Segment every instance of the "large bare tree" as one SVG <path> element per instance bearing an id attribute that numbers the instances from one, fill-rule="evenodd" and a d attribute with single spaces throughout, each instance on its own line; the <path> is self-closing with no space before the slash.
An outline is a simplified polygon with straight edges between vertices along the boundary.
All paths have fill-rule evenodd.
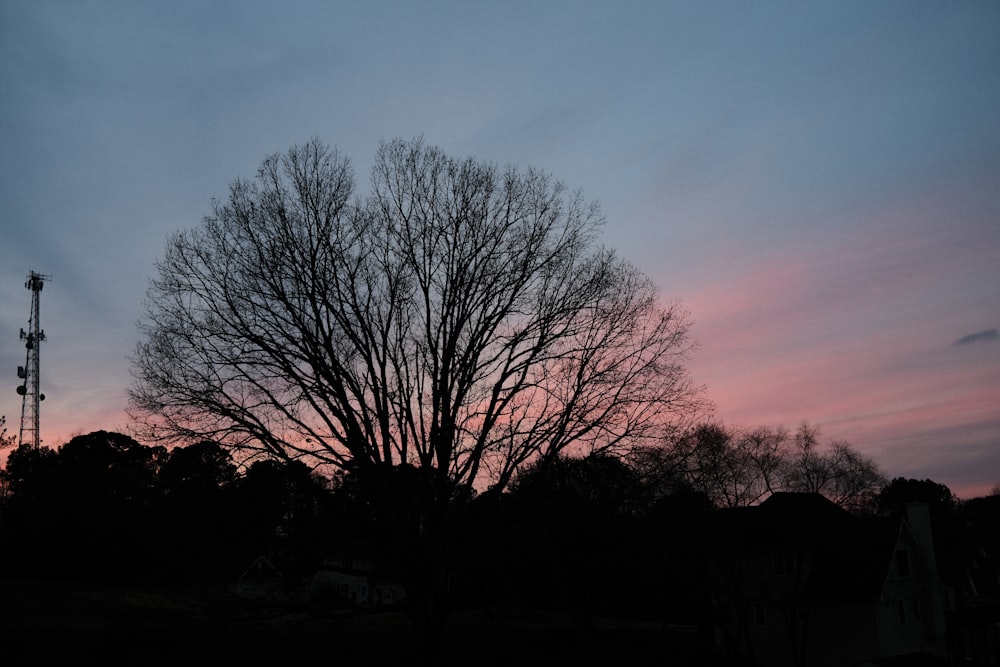
<path id="1" fill-rule="evenodd" d="M 376 152 L 369 195 L 356 195 L 352 167 L 338 152 L 316 139 L 264 160 L 254 180 L 237 180 L 198 228 L 173 234 L 149 289 L 130 391 L 133 414 L 147 427 L 144 437 L 217 440 L 245 452 L 312 460 L 355 471 L 409 465 L 434 479 L 435 496 L 474 486 L 503 489 L 521 466 L 568 449 L 612 450 L 664 437 L 664 430 L 698 404 L 699 394 L 682 365 L 689 347 L 687 317 L 677 306 L 663 303 L 650 279 L 598 243 L 602 212 L 546 173 L 451 157 L 420 140 L 384 142 Z"/>

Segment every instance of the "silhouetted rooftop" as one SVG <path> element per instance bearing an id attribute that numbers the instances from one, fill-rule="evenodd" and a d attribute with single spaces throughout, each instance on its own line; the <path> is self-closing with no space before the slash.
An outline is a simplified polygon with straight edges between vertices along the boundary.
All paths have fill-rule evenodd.
<path id="1" fill-rule="evenodd" d="M 719 511 L 711 541 L 715 549 L 723 551 L 772 552 L 790 551 L 813 558 L 804 590 L 806 596 L 815 601 L 848 601 L 877 599 L 888 572 L 900 527 L 900 519 L 856 517 L 819 494 L 807 493 L 775 493 L 758 506 Z"/>

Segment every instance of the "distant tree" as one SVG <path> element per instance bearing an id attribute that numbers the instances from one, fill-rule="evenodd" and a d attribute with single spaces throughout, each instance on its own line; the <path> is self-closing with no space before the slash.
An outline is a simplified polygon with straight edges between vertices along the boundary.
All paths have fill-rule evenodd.
<path id="1" fill-rule="evenodd" d="M 991 584 L 996 593 L 1000 593 L 1000 564 L 996 557 L 997 547 L 1000 543 L 1000 494 L 991 494 L 983 497 L 969 499 L 963 502 L 958 509 L 963 523 L 979 538 L 972 543 L 978 542 L 986 547 L 986 553 L 992 555 L 992 561 L 989 566 L 996 576 Z M 979 592 L 984 596 L 989 593 Z"/>
<path id="2" fill-rule="evenodd" d="M 172 449 L 160 469 L 160 483 L 166 493 L 207 491 L 212 493 L 236 480 L 236 467 L 228 450 L 213 441 L 202 441 L 183 447 Z"/>
<path id="3" fill-rule="evenodd" d="M 36 496 L 51 482 L 56 453 L 50 449 L 43 447 L 36 449 L 32 446 L 27 444 L 18 446 L 9 454 L 4 471 L 4 477 L 8 495 L 22 499 Z"/>
<path id="4" fill-rule="evenodd" d="M 162 462 L 157 482 L 158 491 L 152 518 L 156 526 L 154 538 L 158 577 L 166 581 L 220 581 L 234 578 L 248 557 L 239 547 L 238 522 L 234 520 L 233 487 L 238 476 L 229 451 L 215 442 L 205 440 L 171 449 Z"/>
<path id="5" fill-rule="evenodd" d="M 15 443 L 13 434 L 9 435 L 7 433 L 5 416 L 0 416 L 0 450 L 12 447 Z M 8 483 L 5 469 L 0 471 L 0 503 L 2 503 L 8 492 Z M 0 526 L 2 526 L 2 514 L 0 514 Z M 2 509 L 2 504 L 0 504 L 0 509 Z"/>
<path id="6" fill-rule="evenodd" d="M 78 436 L 55 451 L 24 445 L 10 454 L 2 476 L 7 489 L 0 520 L 4 549 L 0 556 L 18 575 L 47 578 L 144 581 L 151 582 L 229 582 L 253 559 L 264 552 L 281 561 L 288 574 L 301 575 L 317 564 L 330 542 L 328 483 L 299 462 L 260 461 L 239 477 L 228 450 L 209 440 L 175 448 L 145 447 L 127 435 L 100 431 Z"/>
<path id="7" fill-rule="evenodd" d="M 648 505 L 634 471 L 617 457 L 605 454 L 593 454 L 585 457 L 562 456 L 539 462 L 526 468 L 514 481 L 511 490 L 513 496 L 521 499 L 529 498 L 528 507 L 539 508 L 546 505 L 563 507 L 568 512 L 583 512 L 586 507 L 594 511 L 620 515 L 633 515 Z"/>
<path id="8" fill-rule="evenodd" d="M 200 228 L 172 236 L 150 288 L 133 367 L 132 410 L 152 435 L 188 439 L 211 439 L 241 450 L 289 458 L 307 457 L 349 471 L 378 494 L 392 477 L 384 468 L 407 467 L 416 475 L 400 512 L 423 509 L 409 529 L 421 553 L 443 535 L 455 501 L 475 486 L 502 490 L 525 464 L 568 450 L 608 451 L 659 438 L 698 405 L 699 394 L 682 365 L 688 348 L 688 322 L 680 308 L 663 304 L 649 278 L 595 242 L 602 219 L 599 209 L 542 172 L 453 158 L 421 141 L 390 141 L 376 151 L 369 196 L 353 200 L 354 176 L 347 160 L 317 140 L 265 159 L 254 180 L 234 182 L 226 200 L 216 203 Z"/>
<path id="9" fill-rule="evenodd" d="M 501 564 L 513 573 L 511 587 L 519 592 L 522 600 L 536 604 L 562 605 L 579 615 L 578 620 L 587 625 L 596 611 L 622 613 L 621 600 L 633 593 L 613 578 L 595 579 L 593 573 L 609 563 L 636 557 L 630 548 L 638 520 L 650 510 L 650 499 L 646 497 L 634 471 L 615 456 L 595 454 L 585 457 L 562 456 L 527 467 L 513 482 L 506 505 L 509 518 L 514 518 L 515 529 L 510 536 L 510 562 Z"/>
<path id="10" fill-rule="evenodd" d="M 304 575 L 317 565 L 340 540 L 341 547 L 350 536 L 343 517 L 336 514 L 330 480 L 315 474 L 304 463 L 297 461 L 262 460 L 254 463 L 233 484 L 232 509 L 237 526 L 234 532 L 237 540 L 245 545 L 245 553 L 252 558 L 264 552 L 286 575 Z"/>
<path id="11" fill-rule="evenodd" d="M 115 579 L 133 578 L 146 563 L 145 550 L 150 511 L 155 499 L 158 468 L 165 453 L 164 448 L 146 448 L 127 435 L 98 431 L 75 437 L 56 451 L 22 446 L 12 452 L 6 464 L 11 496 L 5 506 L 5 519 L 11 531 L 11 540 L 26 575 L 68 578 Z"/>
<path id="12" fill-rule="evenodd" d="M 0 450 L 14 446 L 17 439 L 14 434 L 8 434 L 6 426 L 6 416 L 0 416 Z"/>
<path id="13" fill-rule="evenodd" d="M 706 493 L 717 507 L 739 507 L 755 504 L 779 488 L 781 473 L 787 457 L 783 449 L 787 435 L 782 429 L 774 430 L 763 427 L 752 429 L 735 429 L 715 424 L 698 428 L 689 443 L 681 449 L 688 450 L 688 473 L 694 488 Z"/>
<path id="14" fill-rule="evenodd" d="M 645 478 L 651 469 L 666 475 L 671 487 L 704 493 L 716 507 L 741 507 L 756 504 L 777 491 L 819 493 L 845 508 L 857 512 L 869 511 L 885 479 L 877 464 L 845 442 L 835 442 L 820 446 L 818 429 L 805 423 L 791 437 L 786 429 L 768 427 L 738 428 L 715 423 L 701 425 L 661 447 L 659 455 L 645 454 L 636 460 Z"/>
<path id="15" fill-rule="evenodd" d="M 16 443 L 16 437 L 12 434 L 8 435 L 6 425 L 6 416 L 0 416 L 0 451 L 13 447 Z M 0 503 L 2 503 L 4 498 L 7 496 L 9 484 L 7 479 L 6 470 L 0 470 Z M 2 514 L 0 514 L 0 525 L 2 525 Z M 2 509 L 2 504 L 0 504 L 0 509 Z"/>
<path id="16" fill-rule="evenodd" d="M 933 516 L 949 515 L 956 509 L 957 499 L 950 489 L 946 485 L 927 479 L 920 480 L 916 479 L 898 477 L 883 486 L 877 497 L 877 507 L 880 514 L 904 516 L 906 505 L 910 503 L 924 503 L 928 505 Z"/>
<path id="17" fill-rule="evenodd" d="M 793 450 L 787 461 L 782 488 L 788 491 L 819 493 L 846 509 L 858 512 L 865 512 L 871 508 L 880 489 L 885 483 L 885 477 L 874 460 L 861 454 L 848 443 L 841 441 L 830 443 L 825 449 L 821 449 L 818 440 L 819 430 L 804 422 L 795 434 Z"/>
<path id="18" fill-rule="evenodd" d="M 9 569 L 8 577 L 34 576 L 45 570 L 51 557 L 55 550 L 50 547 L 54 534 L 51 517 L 57 516 L 57 509 L 51 499 L 53 472 L 55 468 L 56 453 L 45 447 L 37 448 L 26 444 L 17 447 L 10 452 L 4 469 L 0 474 L 0 480 L 3 486 L 0 508 L 0 560 Z"/>
<path id="19" fill-rule="evenodd" d="M 61 486 L 81 495 L 93 497 L 106 497 L 109 502 L 131 502 L 147 498 L 155 487 L 160 468 L 167 451 L 161 447 L 146 447 L 130 436 L 116 432 L 96 431 L 75 437 L 58 449 L 58 480 Z"/>

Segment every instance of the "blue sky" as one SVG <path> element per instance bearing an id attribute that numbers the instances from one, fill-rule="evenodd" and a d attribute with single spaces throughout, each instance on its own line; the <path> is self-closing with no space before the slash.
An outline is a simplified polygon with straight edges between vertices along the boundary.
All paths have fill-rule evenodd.
<path id="1" fill-rule="evenodd" d="M 196 225 L 234 178 L 251 176 L 264 156 L 318 136 L 352 157 L 362 189 L 379 140 L 420 136 L 456 155 L 543 168 L 602 204 L 607 219 L 604 240 L 655 279 L 666 300 L 680 300 L 691 313 L 700 346 L 689 366 L 725 421 L 742 425 L 816 423 L 827 439 L 844 439 L 875 458 L 890 475 L 936 479 L 969 496 L 1000 482 L 1000 338 L 986 333 L 1000 328 L 1000 4 L 993 2 L 182 2 L 6 1 L 0 7 L 0 134 L 4 147 L 0 199 L 5 234 L 0 245 L 0 358 L 9 370 L 10 391 L 0 408 L 15 432 L 21 415 L 15 367 L 25 362 L 17 331 L 26 324 L 31 294 L 22 286 L 29 269 L 53 275 L 42 294 L 43 440 L 53 447 L 77 431 L 126 430 L 125 392 L 145 287 L 169 232 Z"/>

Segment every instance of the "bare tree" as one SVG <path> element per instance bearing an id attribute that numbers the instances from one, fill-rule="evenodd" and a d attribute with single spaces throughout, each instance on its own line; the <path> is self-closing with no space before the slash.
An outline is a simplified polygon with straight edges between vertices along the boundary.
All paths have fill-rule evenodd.
<path id="1" fill-rule="evenodd" d="M 219 439 L 235 447 L 287 457 L 309 455 L 338 467 L 409 463 L 460 486 L 485 480 L 503 487 L 526 461 L 571 447 L 601 451 L 661 436 L 673 417 L 688 412 L 699 396 L 681 365 L 688 347 L 686 315 L 674 306 L 662 306 L 652 282 L 612 252 L 595 245 L 601 212 L 546 174 L 451 158 L 420 141 L 384 143 L 377 152 L 370 196 L 352 202 L 353 176 L 347 159 L 315 140 L 264 160 L 255 180 L 234 182 L 227 202 L 217 202 L 201 227 L 173 235 L 150 288 L 130 397 L 136 415 L 159 436 Z"/>
<path id="2" fill-rule="evenodd" d="M 713 424 L 698 428 L 679 451 L 687 451 L 687 475 L 693 487 L 706 493 L 717 507 L 740 507 L 755 504 L 777 489 L 785 460 L 783 448 L 787 437 L 783 429 L 774 430 L 764 427 L 740 429 Z"/>
<path id="3" fill-rule="evenodd" d="M 657 461 L 658 467 L 652 472 L 666 476 L 675 486 L 677 479 L 685 480 L 693 489 L 706 493 L 717 507 L 741 507 L 756 504 L 775 492 L 785 491 L 822 494 L 844 508 L 859 512 L 872 510 L 875 497 L 887 480 L 876 463 L 853 448 L 849 443 L 841 441 L 820 445 L 819 429 L 804 422 L 792 436 L 782 427 L 737 428 L 719 424 L 702 425 L 669 443 L 658 457 L 647 455 L 641 466 L 649 467 L 648 461 Z"/>
<path id="4" fill-rule="evenodd" d="M 819 444 L 819 429 L 804 422 L 794 434 L 792 450 L 788 452 L 783 484 L 783 490 L 791 491 L 820 493 L 844 508 L 858 512 L 873 511 L 875 499 L 887 480 L 875 461 L 854 449 L 849 443 L 842 441 L 831 442 L 822 450 Z"/>
<path id="5" fill-rule="evenodd" d="M 198 228 L 173 235 L 150 287 L 133 365 L 132 410 L 147 437 L 221 441 L 242 452 L 313 460 L 381 480 L 399 479 L 386 471 L 405 465 L 418 473 L 421 502 L 408 505 L 440 507 L 472 487 L 503 489 L 523 465 L 570 450 L 582 453 L 611 451 L 662 438 L 673 422 L 698 406 L 700 393 L 682 366 L 689 348 L 687 315 L 675 305 L 664 305 L 650 280 L 596 241 L 603 215 L 546 173 L 452 158 L 420 141 L 390 141 L 378 147 L 368 196 L 354 196 L 354 177 L 348 160 L 316 139 L 264 160 L 254 180 L 238 180 Z M 434 519 L 422 510 L 416 521 L 425 533 Z"/>

